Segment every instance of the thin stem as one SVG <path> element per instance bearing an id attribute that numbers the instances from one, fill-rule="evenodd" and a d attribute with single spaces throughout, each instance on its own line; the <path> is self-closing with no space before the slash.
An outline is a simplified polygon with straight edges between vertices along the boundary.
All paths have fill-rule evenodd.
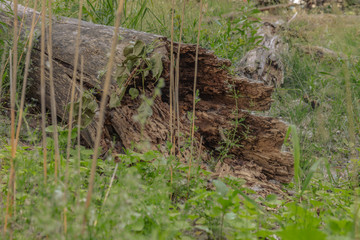
<path id="1" fill-rule="evenodd" d="M 80 174 L 80 169 L 81 155 L 80 146 L 81 148 L 80 142 L 81 130 L 82 112 L 82 107 L 83 89 L 83 81 L 84 63 L 84 58 L 85 57 L 81 56 L 81 67 L 80 84 L 80 88 L 79 103 L 78 120 L 78 125 L 77 142 L 77 146 L 78 150 L 77 153 L 78 157 L 78 161 L 77 168 L 78 174 Z"/>
<path id="2" fill-rule="evenodd" d="M 196 48 L 195 67 L 194 79 L 193 94 L 193 109 L 192 118 L 191 137 L 191 155 L 189 161 L 188 180 L 189 182 L 190 180 L 191 169 L 193 154 L 193 144 L 194 140 L 195 124 L 196 101 L 196 88 L 197 82 L 198 64 L 198 60 L 199 48 L 200 40 L 201 28 L 202 18 L 203 0 L 200 0 L 200 13 L 198 29 L 197 44 Z"/>
<path id="3" fill-rule="evenodd" d="M 109 194 L 114 180 L 118 167 L 118 163 L 117 162 L 112 176 L 110 182 L 109 187 L 104 198 L 103 205 L 104 206 L 108 197 Z"/>
<path id="4" fill-rule="evenodd" d="M 173 154 L 174 144 L 175 144 L 173 140 L 173 102 L 174 82 L 174 54 L 173 56 L 174 48 L 174 20 L 175 2 L 176 1 L 172 0 L 171 22 L 171 36 L 170 57 L 170 77 L 169 98 L 170 104 L 169 103 L 170 111 L 170 117 L 169 121 L 170 133 L 170 140 L 172 144 L 172 148 L 171 149 L 170 154 Z M 171 164 L 169 168 L 170 172 L 171 180 L 171 185 L 172 183 L 173 170 Z"/>
<path id="5" fill-rule="evenodd" d="M 18 17 L 17 13 L 18 9 L 18 1 L 14 0 L 14 9 L 13 7 L 14 14 L 14 18 L 13 41 L 13 56 L 12 63 L 10 67 L 12 72 L 10 80 L 10 94 L 11 116 L 11 149 L 10 170 L 9 183 L 8 188 L 7 199 L 6 212 L 4 226 L 4 234 L 6 234 L 9 219 L 12 215 L 12 209 L 14 205 L 15 196 L 15 171 L 14 164 L 16 152 L 15 133 L 15 109 L 16 91 L 17 69 L 17 62 L 18 52 L 17 48 L 18 40 Z"/>
<path id="6" fill-rule="evenodd" d="M 71 134 L 73 122 L 73 114 L 74 106 L 75 90 L 77 73 L 79 54 L 80 45 L 81 33 L 81 22 L 82 10 L 83 0 L 80 1 L 78 20 L 77 33 L 77 35 L 75 49 L 75 55 L 74 66 L 72 84 L 71 91 L 70 106 L 69 115 L 68 122 L 69 120 L 68 127 L 67 146 L 66 155 L 66 159 L 65 180 L 65 186 L 67 190 L 68 179 L 69 177 L 69 160 L 70 156 L 71 140 Z"/>
<path id="7" fill-rule="evenodd" d="M 184 0 L 183 3 L 182 13 L 181 20 L 180 30 L 178 44 L 177 57 L 176 61 L 175 84 L 175 96 L 176 108 L 177 128 L 177 139 L 179 155 L 180 155 L 180 118 L 179 99 L 179 91 L 180 65 L 180 56 L 181 48 L 182 36 L 183 26 L 185 18 L 185 15 L 186 1 Z"/>
<path id="8" fill-rule="evenodd" d="M 95 142 L 94 147 L 94 152 L 92 160 L 90 178 L 88 187 L 88 191 L 85 205 L 85 209 L 83 225 L 82 231 L 83 233 L 85 229 L 86 219 L 87 212 L 90 206 L 91 202 L 96 170 L 98 155 L 100 144 L 100 140 L 102 135 L 102 131 L 104 122 L 104 116 L 107 99 L 108 94 L 110 85 L 110 81 L 116 52 L 116 48 L 119 37 L 118 38 L 120 22 L 120 17 L 123 10 L 124 0 L 120 0 L 116 15 L 115 26 L 110 55 L 109 62 L 107 67 L 107 71 L 103 88 L 103 92 L 100 104 L 99 120 L 97 129 Z"/>
<path id="9" fill-rule="evenodd" d="M 49 16 L 48 41 L 47 40 L 48 46 L 48 51 L 49 73 L 49 77 L 50 93 L 51 115 L 52 122 L 53 128 L 53 132 L 55 156 L 55 183 L 57 182 L 57 178 L 60 173 L 60 159 L 59 142 L 58 138 L 57 119 L 56 103 L 55 96 L 55 92 L 53 76 L 53 72 L 52 43 L 52 0 L 48 0 L 49 7 L 48 5 Z"/>
<path id="10" fill-rule="evenodd" d="M 174 16 L 175 6 L 175 2 L 176 1 L 172 0 L 171 23 L 171 37 L 170 56 L 170 86 L 169 90 L 170 112 L 170 119 L 169 123 L 170 127 L 170 135 L 171 143 L 174 144 L 173 141 L 173 102 L 174 82 L 174 54 L 173 56 L 174 48 Z M 172 151 L 173 147 L 171 150 Z"/>
<path id="11" fill-rule="evenodd" d="M 34 34 L 34 30 L 36 25 L 35 23 L 36 19 L 36 11 L 34 11 L 33 14 L 32 18 L 32 22 L 29 36 L 29 40 L 25 61 L 25 67 L 23 83 L 21 96 L 19 114 L 18 119 L 18 123 L 15 140 L 16 142 L 16 146 L 17 146 L 19 139 L 20 132 L 22 124 L 24 103 L 25 103 L 25 97 L 27 84 L 27 80 L 29 71 L 31 52 L 33 43 Z M 38 1 L 39 0 L 35 0 L 34 10 L 35 9 L 36 9 Z"/>
<path id="12" fill-rule="evenodd" d="M 78 19 L 77 34 L 75 46 L 75 52 L 74 67 L 73 74 L 71 91 L 70 106 L 69 117 L 67 142 L 66 157 L 65 181 L 65 194 L 64 192 L 65 203 L 67 200 L 67 195 L 69 176 L 69 164 L 71 144 L 71 138 L 73 119 L 74 104 L 75 92 L 76 81 L 79 55 L 80 44 L 81 32 L 81 22 L 82 12 L 83 0 L 80 0 Z M 66 216 L 67 210 L 65 205 L 64 210 L 64 232 L 66 235 L 67 231 L 67 214 Z"/>
<path id="13" fill-rule="evenodd" d="M 46 0 L 42 0 L 41 22 L 41 41 L 40 46 L 41 44 L 40 70 L 41 68 L 40 76 L 41 82 L 40 86 L 41 100 L 41 112 L 42 120 L 41 124 L 42 130 L 42 138 L 43 154 L 43 158 L 44 180 L 44 184 L 48 183 L 47 182 L 47 151 L 46 130 L 45 132 L 46 125 L 46 121 L 45 117 L 46 113 L 45 103 L 46 105 L 45 94 L 45 87 L 46 89 L 45 80 L 45 28 L 46 20 L 45 16 L 46 8 Z"/>

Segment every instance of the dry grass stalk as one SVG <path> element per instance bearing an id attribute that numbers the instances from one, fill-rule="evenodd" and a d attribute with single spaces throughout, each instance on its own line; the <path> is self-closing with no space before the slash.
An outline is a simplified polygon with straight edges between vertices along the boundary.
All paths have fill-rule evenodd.
<path id="1" fill-rule="evenodd" d="M 170 133 L 170 140 L 172 144 L 171 153 L 172 154 L 173 154 L 174 146 L 175 146 L 175 142 L 173 139 L 173 107 L 174 81 L 174 57 L 173 53 L 174 49 L 174 20 L 175 2 L 176 1 L 172 0 L 171 19 L 171 36 L 170 57 L 170 77 L 169 98 L 170 104 L 169 103 L 170 111 L 170 117 L 169 121 Z M 173 170 L 171 164 L 169 168 L 170 170 L 170 181 L 172 184 L 173 178 Z"/>
<path id="2" fill-rule="evenodd" d="M 79 107 L 77 123 L 78 127 L 77 132 L 77 167 L 76 171 L 77 176 L 80 176 L 81 153 L 81 146 L 80 142 L 81 138 L 81 131 L 82 111 L 82 106 L 83 102 L 82 101 L 83 95 L 83 91 L 84 63 L 84 58 L 85 57 L 81 56 L 80 63 L 80 72 L 81 70 L 80 77 L 80 88 L 79 103 Z M 76 193 L 80 193 L 79 192 L 80 186 L 80 183 L 77 183 L 76 186 Z M 79 199 L 78 194 L 76 196 L 77 198 L 76 203 L 77 201 L 77 206 L 79 206 Z"/>
<path id="3" fill-rule="evenodd" d="M 74 100 L 75 96 L 75 88 L 76 84 L 77 72 L 79 57 L 80 42 L 81 36 L 81 22 L 82 12 L 83 0 L 80 0 L 78 19 L 77 36 L 75 46 L 74 68 L 72 82 L 71 92 L 70 103 L 68 130 L 67 142 L 66 157 L 65 181 L 65 192 L 64 197 L 66 202 L 69 177 L 69 161 L 70 157 L 71 141 L 71 135 L 73 123 Z M 67 211 L 65 206 L 64 211 L 64 232 L 66 235 L 67 231 L 67 220 L 66 213 Z"/>
<path id="4" fill-rule="evenodd" d="M 18 21 L 17 8 L 18 10 L 17 4 L 18 4 L 17 0 L 14 0 L 14 18 L 13 41 L 13 56 L 11 69 L 12 75 L 11 73 L 10 86 L 10 94 L 11 116 L 11 151 L 10 168 L 10 172 L 7 197 L 6 210 L 4 226 L 4 234 L 6 234 L 9 219 L 12 215 L 12 209 L 14 205 L 15 193 L 15 173 L 14 162 L 16 153 L 15 132 L 15 109 L 16 91 L 17 69 L 17 63 L 18 51 L 17 47 L 18 39 Z"/>
<path id="5" fill-rule="evenodd" d="M 182 35 L 184 20 L 186 4 L 186 1 L 183 1 L 183 5 L 182 12 L 180 30 L 178 44 L 177 58 L 176 61 L 175 80 L 175 104 L 176 108 L 177 128 L 177 137 L 178 147 L 179 157 L 180 155 L 180 118 L 179 99 L 179 91 L 180 65 L 180 54 L 182 38 Z"/>
<path id="6" fill-rule="evenodd" d="M 12 185 L 13 179 L 14 164 L 13 162 L 14 160 L 11 156 L 10 163 L 10 169 L 8 186 L 7 199 L 6 204 L 6 208 L 4 224 L 4 229 L 3 234 L 5 235 L 7 231 L 7 227 L 10 216 L 11 218 L 12 206 L 12 202 L 13 196 L 12 198 L 13 192 L 13 183 Z M 12 83 L 13 80 L 12 75 L 12 62 L 10 59 L 10 82 Z M 12 118 L 11 120 L 11 132 L 13 129 L 14 128 Z M 12 58 L 12 50 L 10 50 L 9 57 Z M 12 107 L 11 110 L 11 117 L 13 116 L 12 113 Z M 11 138 L 11 140 L 11 145 L 13 142 Z M 11 150 L 12 152 L 12 147 Z"/>
<path id="7" fill-rule="evenodd" d="M 170 104 L 170 123 L 169 121 L 170 129 L 170 136 L 171 142 L 174 146 L 173 137 L 173 110 L 174 103 L 173 99 L 174 89 L 174 54 L 173 56 L 174 48 L 174 20 L 175 4 L 175 0 L 172 0 L 171 19 L 171 37 L 170 56 L 170 83 L 169 94 L 170 100 L 169 98 Z"/>
<path id="8" fill-rule="evenodd" d="M 113 66 L 114 66 L 114 61 L 116 52 L 116 48 L 119 37 L 118 38 L 119 33 L 120 21 L 121 15 L 123 11 L 124 0 L 120 0 L 116 15 L 115 25 L 113 38 L 112 42 L 110 55 L 104 84 L 103 88 L 103 92 L 100 104 L 99 120 L 96 135 L 94 146 L 94 152 L 92 160 L 91 169 L 91 173 L 89 183 L 88 191 L 85 206 L 85 211 L 82 232 L 84 232 L 85 228 L 87 211 L 91 203 L 92 195 L 94 184 L 96 169 L 101 136 L 102 134 L 102 128 L 104 121 L 104 116 L 109 89 Z"/>
<path id="9" fill-rule="evenodd" d="M 45 34 L 46 20 L 45 16 L 46 10 L 46 0 L 42 0 L 41 21 L 41 54 L 40 67 L 41 71 L 40 75 L 41 81 L 40 85 L 41 103 L 41 112 L 42 120 L 41 124 L 42 132 L 43 158 L 44 180 L 45 185 L 47 181 L 47 151 L 46 130 L 45 132 L 46 124 L 46 115 L 45 100 L 46 102 L 45 95 L 45 42 Z M 55 175 L 55 181 L 57 181 L 57 175 Z"/>
<path id="10" fill-rule="evenodd" d="M 194 79 L 193 94 L 193 110 L 192 117 L 191 136 L 191 155 L 189 161 L 188 180 L 189 182 L 190 180 L 191 169 L 193 154 L 194 134 L 195 130 L 195 122 L 196 102 L 196 87 L 197 83 L 198 63 L 198 57 L 200 40 L 201 28 L 202 18 L 203 4 L 203 0 L 200 0 L 200 12 L 198 29 L 197 44 L 196 48 L 195 67 Z"/>
<path id="11" fill-rule="evenodd" d="M 82 111 L 82 106 L 83 88 L 83 81 L 84 63 L 84 58 L 85 57 L 81 56 L 81 67 L 80 84 L 80 88 L 79 103 L 78 120 L 77 119 L 78 124 L 77 139 L 77 154 L 78 158 L 77 171 L 79 175 L 80 173 L 80 169 L 81 153 L 80 149 L 81 145 L 80 146 L 81 129 Z"/>
<path id="12" fill-rule="evenodd" d="M 36 21 L 36 13 L 34 10 L 32 18 L 32 22 L 30 31 L 29 38 L 28 46 L 25 61 L 25 66 L 23 83 L 22 88 L 21 96 L 19 113 L 18 120 L 18 125 L 17 125 L 15 141 L 16 145 L 17 146 L 19 139 L 20 132 L 22 124 L 23 111 L 25 100 L 25 95 L 26 91 L 27 81 L 29 70 L 31 53 L 33 42 L 34 36 L 34 32 Z M 39 0 L 35 0 L 34 7 L 36 9 L 38 1 Z"/>
<path id="13" fill-rule="evenodd" d="M 53 132 L 55 156 L 55 176 L 61 176 L 60 175 L 60 159 L 59 142 L 58 138 L 57 119 L 56 102 L 55 97 L 55 93 L 53 75 L 53 71 L 52 50 L 52 0 L 49 0 L 48 3 L 49 4 L 48 9 L 49 24 L 48 31 L 48 42 L 47 40 L 48 46 L 48 51 L 49 73 L 49 77 L 50 93 L 51 115 L 52 122 L 53 128 Z M 55 183 L 56 181 L 56 177 L 55 178 Z"/>
<path id="14" fill-rule="evenodd" d="M 104 198 L 103 205 L 104 206 L 108 197 L 109 194 L 114 180 L 118 167 L 118 163 L 116 163 L 114 171 L 112 176 L 111 179 L 109 186 L 109 187 Z"/>
<path id="15" fill-rule="evenodd" d="M 75 50 L 74 68 L 73 75 L 71 91 L 70 102 L 70 107 L 68 121 L 68 131 L 67 142 L 66 159 L 65 180 L 65 185 L 67 189 L 67 187 L 69 175 L 69 160 L 70 156 L 71 140 L 71 132 L 73 124 L 73 117 L 74 105 L 75 91 L 77 72 L 78 65 L 79 59 L 79 53 L 81 34 L 81 24 L 82 10 L 83 0 L 80 1 L 78 20 L 77 34 Z"/>
<path id="16" fill-rule="evenodd" d="M 26 14 L 23 14 L 23 16 L 21 24 L 19 30 L 19 35 L 21 34 L 23 25 L 24 23 L 24 21 Z M 18 59 L 18 65 L 20 65 L 22 60 L 23 54 L 26 52 L 22 51 L 24 52 L 21 52 L 21 54 Z M 28 38 L 25 43 L 24 47 L 25 49 L 28 45 L 30 41 L 30 38 Z M 35 27 L 40 19 L 40 17 L 38 17 L 34 24 L 35 24 Z M 29 1 L 28 2 L 27 0 L 26 5 L 24 8 L 27 9 Z M 34 3 L 35 5 L 35 2 Z"/>
<path id="17" fill-rule="evenodd" d="M 25 21 L 24 22 L 26 14 L 23 14 L 20 24 L 20 27 L 19 27 L 17 35 L 20 36 L 22 29 L 23 26 Z M 27 0 L 24 6 L 24 9 L 27 9 L 29 5 L 29 0 Z M 20 64 L 20 59 L 23 57 L 20 57 L 18 64 Z"/>

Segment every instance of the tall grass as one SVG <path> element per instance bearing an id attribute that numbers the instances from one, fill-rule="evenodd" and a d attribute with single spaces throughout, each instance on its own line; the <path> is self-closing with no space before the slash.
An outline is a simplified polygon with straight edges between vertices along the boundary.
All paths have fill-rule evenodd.
<path id="1" fill-rule="evenodd" d="M 271 114 L 278 116 L 295 125 L 290 128 L 292 145 L 287 145 L 294 152 L 295 184 L 282 187 L 290 193 L 295 189 L 295 197 L 289 196 L 282 197 L 272 194 L 261 196 L 251 189 L 244 187 L 242 180 L 229 177 L 221 178 L 215 181 L 209 177 L 210 173 L 195 165 L 177 162 L 155 151 L 150 151 L 142 154 L 129 151 L 99 161 L 99 141 L 102 131 L 101 127 L 97 128 L 95 149 L 86 149 L 80 145 L 82 92 L 84 72 L 84 58 L 80 62 L 80 104 L 77 123 L 77 150 L 72 149 L 71 134 L 73 126 L 73 116 L 69 115 L 69 131 L 58 132 L 60 140 L 67 143 L 66 149 L 60 149 L 59 155 L 66 154 L 65 176 L 55 175 L 56 183 L 47 174 L 47 168 L 51 172 L 64 167 L 62 163 L 45 165 L 53 159 L 46 143 L 47 134 L 43 131 L 42 150 L 25 141 L 19 144 L 16 159 L 5 147 L 0 149 L 0 191 L 7 194 L 10 202 L 4 218 L 0 219 L 0 225 L 8 230 L 10 225 L 14 239 L 166 239 L 280 239 L 326 239 L 352 239 L 358 237 L 358 202 L 354 202 L 356 180 L 349 188 L 349 181 L 336 164 L 347 162 L 351 158 L 358 159 L 351 150 L 357 149 L 359 122 L 356 118 L 359 113 L 359 84 L 360 66 L 349 58 L 349 64 L 344 64 L 343 59 L 319 59 L 314 55 L 306 55 L 294 46 L 284 58 L 286 66 L 285 87 L 277 89 Z M 173 41 L 197 43 L 196 65 L 198 61 L 198 47 L 203 43 L 216 48 L 220 56 L 230 56 L 226 44 L 235 42 L 234 31 L 239 22 L 207 21 L 212 17 L 216 18 L 226 11 L 230 12 L 238 2 L 228 1 L 159 1 L 86 1 L 82 8 L 82 2 L 68 0 L 53 2 L 53 12 L 73 16 L 76 10 L 79 22 L 81 18 L 110 23 L 115 23 L 115 30 L 100 107 L 99 126 L 103 126 L 105 105 L 117 41 L 119 22 L 124 26 L 172 36 L 171 62 L 172 76 L 171 117 L 173 152 L 175 148 L 175 126 L 179 116 L 180 53 L 175 60 L 173 56 Z M 16 80 L 14 67 L 19 61 L 11 50 L 11 115 L 14 110 L 14 88 Z M 71 94 L 78 74 L 80 25 L 78 25 Z M 45 42 L 42 36 L 41 41 L 41 91 L 45 90 Z M 338 45 L 346 41 L 354 55 L 359 45 L 356 38 L 346 39 L 334 38 Z M 194 132 L 197 72 L 194 78 L 191 136 L 193 140 Z M 45 25 L 46 1 L 42 1 L 42 35 L 45 36 Z M 29 64 L 30 50 L 26 55 L 24 86 Z M 43 109 L 41 126 L 45 129 L 46 113 Z M 4 52 L 0 69 L 5 69 L 6 56 Z M 299 26 L 295 19 L 289 31 Z M 238 52 L 232 56 L 234 60 L 242 55 Z M 48 45 L 48 54 L 51 61 L 51 45 Z M 16 160 L 16 165 L 1 159 Z M 314 36 L 304 30 L 309 40 Z M 233 47 L 248 48 L 237 43 Z M 116 163 L 112 162 L 113 157 L 121 159 Z M 24 106 L 22 96 L 19 111 Z M 353 168 L 353 174 L 357 177 L 357 168 Z M 192 156 L 201 155 L 200 149 L 198 154 L 192 151 Z M 291 41 L 298 43 L 298 39 L 291 37 Z M 42 166 L 38 156 L 44 157 Z M 30 32 L 29 49 L 32 44 Z M 11 125 L 11 134 L 16 129 Z M 201 9 L 207 5 L 206 13 Z M 182 50 L 179 43 L 177 53 Z M 321 170 L 325 163 L 326 172 Z M 20 131 L 20 117 L 17 131 Z M 76 174 L 70 174 L 74 167 Z M 17 132 L 15 140 L 20 140 Z M 11 173 L 16 169 L 16 177 Z M 15 197 L 15 184 L 18 189 Z M 10 187 L 3 186 L 6 181 Z M 113 7 L 118 7 L 116 14 Z M 16 203 L 17 209 L 11 208 Z M 322 28 L 315 25 L 318 31 Z M 223 35 L 230 36 L 230 40 Z"/>
<path id="2" fill-rule="evenodd" d="M 17 6 L 18 2 L 15 0 L 14 3 L 14 12 L 13 35 L 13 49 L 12 53 L 13 57 L 11 60 L 11 53 L 10 56 L 10 61 L 12 60 L 10 68 L 11 68 L 10 83 L 10 94 L 11 116 L 11 149 L 10 168 L 8 185 L 8 189 L 6 205 L 6 209 L 4 226 L 3 231 L 6 235 L 8 226 L 8 222 L 10 218 L 13 214 L 13 209 L 15 205 L 15 167 L 16 145 L 15 132 L 16 128 L 15 124 L 15 111 L 16 89 L 17 72 L 18 48 L 17 50 L 18 44 L 18 23 Z"/>

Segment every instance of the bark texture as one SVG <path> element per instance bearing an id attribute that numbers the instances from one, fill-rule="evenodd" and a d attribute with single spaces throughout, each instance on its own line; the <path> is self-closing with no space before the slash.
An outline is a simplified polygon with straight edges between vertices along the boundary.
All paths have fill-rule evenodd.
<path id="1" fill-rule="evenodd" d="M 271 96 L 274 86 L 281 83 L 282 78 L 274 81 L 272 77 L 267 81 L 251 76 L 257 80 L 249 79 L 246 72 L 240 76 L 230 75 L 225 68 L 231 65 L 230 61 L 216 57 L 211 51 L 200 48 L 198 67 L 198 87 L 200 100 L 196 106 L 196 125 L 198 129 L 196 136 L 198 144 L 205 156 L 211 152 L 216 156 L 220 156 L 219 148 L 227 141 L 235 141 L 239 144 L 230 148 L 228 156 L 216 165 L 215 175 L 220 176 L 227 174 L 244 178 L 254 189 L 262 191 L 279 191 L 279 186 L 273 182 L 289 183 L 293 176 L 293 158 L 290 153 L 281 151 L 287 127 L 285 123 L 277 119 L 260 116 L 253 111 L 267 111 L 271 105 Z M 170 43 L 165 37 L 121 28 L 116 53 L 116 65 L 120 66 L 125 59 L 123 51 L 132 41 L 141 40 L 148 45 L 156 41 L 154 54 L 161 53 L 164 66 L 162 74 L 165 82 L 161 97 L 156 98 L 152 107 L 152 114 L 143 127 L 134 118 L 143 100 L 139 97 L 132 99 L 128 91 L 130 87 L 137 88 L 148 96 L 152 96 L 155 88 L 154 78 L 149 74 L 142 85 L 141 77 L 132 79 L 119 107 L 107 109 L 101 146 L 106 150 L 115 138 L 117 148 L 130 148 L 146 139 L 151 149 L 155 149 L 167 153 L 166 141 L 170 141 L 169 113 Z M 55 18 L 53 24 L 53 59 L 54 73 L 58 117 L 67 121 L 66 107 L 69 102 L 74 63 L 75 43 L 77 32 L 77 20 L 66 18 Z M 84 56 L 84 89 L 95 89 L 92 96 L 99 102 L 102 92 L 102 84 L 104 79 L 101 75 L 106 69 L 114 28 L 85 22 L 81 23 L 80 55 Z M 182 44 L 178 53 L 176 43 L 174 55 L 180 54 L 180 75 L 179 94 L 180 130 L 182 137 L 189 134 L 190 123 L 188 112 L 192 111 L 193 87 L 196 46 L 191 44 Z M 31 97 L 40 98 L 40 48 L 38 43 L 33 47 L 32 58 L 30 91 Z M 96 112 L 93 120 L 87 128 L 82 131 L 82 137 L 87 146 L 93 147 L 96 129 L 98 124 Z M 32 11 L 20 8 L 19 12 L 25 14 L 25 31 L 29 24 Z M 114 76 L 110 90 L 115 93 L 119 87 Z M 76 85 L 76 96 L 79 95 L 80 72 L 78 69 Z M 47 84 L 47 108 L 50 109 L 50 92 Z M 10 26 L 12 21 L 0 13 L 0 21 L 5 19 Z M 226 133 L 232 131 L 234 138 L 230 140 Z M 49 71 L 46 67 L 46 81 L 48 85 Z M 184 137 L 176 140 L 185 145 Z M 238 93 L 238 98 L 234 99 L 234 91 Z M 183 160 L 187 161 L 187 156 L 183 155 Z M 112 69 L 115 77 L 116 69 Z M 265 75 L 256 73 L 259 77 Z M 234 121 L 239 123 L 234 125 Z"/>
<path id="2" fill-rule="evenodd" d="M 268 22 L 264 22 L 261 26 L 258 31 L 258 35 L 263 37 L 263 39 L 259 46 L 254 49 L 247 52 L 245 56 L 241 60 L 239 64 L 237 73 L 241 76 L 244 76 L 250 79 L 263 82 L 267 85 L 278 87 L 284 82 L 284 69 L 283 64 L 281 60 L 280 54 L 286 49 L 286 46 L 281 39 L 276 33 L 276 26 Z"/>

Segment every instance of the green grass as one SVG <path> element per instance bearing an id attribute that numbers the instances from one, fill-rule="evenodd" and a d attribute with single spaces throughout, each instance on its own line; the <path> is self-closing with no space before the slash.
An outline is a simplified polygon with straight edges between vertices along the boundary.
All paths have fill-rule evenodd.
<path id="1" fill-rule="evenodd" d="M 98 161 L 92 205 L 88 213 L 86 231 L 82 235 L 83 212 L 87 191 L 91 157 L 94 151 L 81 147 L 81 159 L 77 159 L 77 149 L 71 149 L 68 200 L 64 201 L 65 188 L 61 183 L 55 184 L 52 178 L 54 174 L 54 162 L 49 160 L 48 173 L 48 186 L 43 183 L 41 138 L 38 129 L 31 129 L 26 121 L 15 163 L 17 188 L 14 215 L 11 219 L 12 239 L 280 239 L 358 239 L 358 199 L 359 191 L 356 175 L 358 156 L 351 154 L 358 151 L 360 100 L 360 29 L 358 16 L 309 15 L 301 14 L 281 33 L 289 46 L 289 51 L 283 54 L 285 69 L 285 84 L 276 90 L 270 115 L 281 118 L 293 125 L 290 132 L 291 138 L 285 145 L 289 150 L 294 151 L 296 164 L 296 181 L 283 187 L 291 193 L 286 197 L 273 194 L 262 196 L 244 186 L 244 180 L 228 177 L 213 181 L 210 173 L 197 166 L 192 168 L 191 181 L 187 181 L 188 166 L 154 151 L 141 154 L 129 150 L 119 156 L 120 160 L 115 174 L 116 163 L 110 153 L 107 159 Z M 213 49 L 218 56 L 230 58 L 235 64 L 246 51 L 256 45 L 256 39 L 253 34 L 246 34 L 256 29 L 251 8 L 244 8 L 242 1 L 218 0 L 207 0 L 202 34 L 201 45 Z M 122 26 L 166 36 L 170 36 L 171 1 L 152 0 L 127 1 L 126 12 L 123 16 Z M 7 104 L 2 104 L 0 123 L 0 207 L 2 211 L 6 200 L 10 153 L 6 113 Z M 113 24 L 116 1 L 105 0 L 99 1 L 87 0 L 84 9 L 84 19 L 103 24 Z M 199 2 L 192 0 L 187 5 L 183 37 L 186 42 L 196 42 L 196 31 Z M 76 17 L 78 5 L 77 1 L 66 0 L 53 3 L 55 14 Z M 336 52 L 343 58 L 333 57 L 318 58 L 314 53 L 305 53 L 300 46 L 323 46 Z M 61 169 L 65 169 L 66 161 L 65 157 L 67 131 L 61 128 L 59 133 L 61 150 Z M 224 20 L 217 17 L 237 9 L 243 13 L 235 20 Z M 177 3 L 175 15 L 175 34 L 179 32 L 181 4 Z M 63 229 L 63 208 L 68 208 L 67 219 L 68 232 L 65 237 Z M 54 140 L 48 137 L 49 159 L 53 159 Z M 9 86 L 7 73 L 4 84 L 5 97 Z M 4 223 L 4 211 L 0 212 L 0 228 Z M 171 165 L 173 170 L 172 183 L 169 169 Z M 0 238 L 10 239 L 10 232 Z M 346 84 L 350 85 L 351 94 L 346 89 Z M 114 177 L 111 189 L 109 188 L 113 173 Z M 109 189 L 110 193 L 105 202 L 105 195 Z M 0 45 L 4 46 L 4 38 L 0 39 Z M 349 124 L 353 116 L 354 128 Z M 351 143 L 351 135 L 355 136 L 355 142 Z M 73 142 L 77 136 L 74 128 Z M 60 180 L 65 176 L 60 171 Z"/>
<path id="2" fill-rule="evenodd" d="M 285 36 L 289 40 L 290 50 L 283 58 L 286 66 L 285 77 L 285 84 L 277 90 L 275 97 L 276 101 L 272 108 L 272 115 L 279 116 L 299 127 L 301 134 L 303 153 L 306 159 L 319 158 L 326 158 L 335 164 L 344 165 L 349 159 L 350 146 L 349 141 L 348 119 L 345 84 L 347 80 L 351 83 L 352 103 L 354 116 L 359 116 L 359 105 L 360 89 L 359 83 L 360 65 L 359 61 L 360 53 L 359 49 L 360 43 L 357 33 L 360 29 L 354 23 L 360 19 L 354 16 L 344 17 L 323 16 L 325 17 L 305 16 L 296 20 L 290 28 L 292 32 L 284 32 Z M 298 45 L 309 46 L 320 46 L 328 48 L 338 53 L 339 57 L 326 56 L 322 58 L 317 57 L 315 53 L 305 54 Z M 353 134 L 358 135 L 359 131 L 358 118 L 356 118 L 357 128 Z M 303 37 L 288 37 L 295 32 Z"/>

